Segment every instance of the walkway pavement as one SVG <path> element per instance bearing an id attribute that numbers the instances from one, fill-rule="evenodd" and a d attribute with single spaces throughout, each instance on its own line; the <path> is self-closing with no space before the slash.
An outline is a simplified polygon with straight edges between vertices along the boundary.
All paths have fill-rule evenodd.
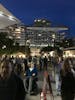
<path id="1" fill-rule="evenodd" d="M 26 100 L 40 100 L 40 94 L 36 95 L 38 96 L 33 96 L 27 95 L 27 96 Z M 54 100 L 61 100 L 61 97 L 59 96 L 54 96 Z M 51 98 L 48 94 L 47 96 L 47 100 L 51 100 Z"/>

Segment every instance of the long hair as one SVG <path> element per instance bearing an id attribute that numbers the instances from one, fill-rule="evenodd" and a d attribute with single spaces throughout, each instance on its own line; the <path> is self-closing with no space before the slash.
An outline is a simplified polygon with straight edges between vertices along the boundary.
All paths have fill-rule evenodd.
<path id="1" fill-rule="evenodd" d="M 4 60 L 0 62 L 0 75 L 4 74 L 3 73 L 3 68 L 6 68 L 7 72 L 6 74 L 8 74 L 8 77 L 10 75 L 12 71 L 12 67 L 10 62 L 8 60 Z"/>
<path id="2" fill-rule="evenodd" d="M 67 57 L 64 61 L 64 63 L 62 67 L 63 73 L 64 76 L 66 73 L 71 71 L 71 68 L 69 63 L 69 59 Z"/>

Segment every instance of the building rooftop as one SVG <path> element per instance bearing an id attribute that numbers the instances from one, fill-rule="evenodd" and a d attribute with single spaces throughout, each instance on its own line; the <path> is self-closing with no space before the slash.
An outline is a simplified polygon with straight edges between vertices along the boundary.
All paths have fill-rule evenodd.
<path id="1" fill-rule="evenodd" d="M 1 4 L 0 5 L 0 29 L 3 29 L 8 26 L 20 23 L 22 22 L 11 13 Z"/>

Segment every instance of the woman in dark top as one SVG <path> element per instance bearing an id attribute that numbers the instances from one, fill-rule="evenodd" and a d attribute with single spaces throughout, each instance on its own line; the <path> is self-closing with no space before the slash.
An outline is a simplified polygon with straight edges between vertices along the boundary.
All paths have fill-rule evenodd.
<path id="1" fill-rule="evenodd" d="M 71 73 L 71 68 L 69 63 L 69 59 L 67 59 L 69 58 L 65 59 L 63 66 L 60 72 L 61 80 L 61 94 L 62 100 L 74 100 L 75 84 L 75 79 L 72 72 Z"/>
<path id="2" fill-rule="evenodd" d="M 25 100 L 25 91 L 24 87 L 23 82 L 13 71 L 12 73 L 12 68 L 10 63 L 8 62 L 10 61 L 5 60 L 1 62 L 0 63 L 0 100 Z"/>

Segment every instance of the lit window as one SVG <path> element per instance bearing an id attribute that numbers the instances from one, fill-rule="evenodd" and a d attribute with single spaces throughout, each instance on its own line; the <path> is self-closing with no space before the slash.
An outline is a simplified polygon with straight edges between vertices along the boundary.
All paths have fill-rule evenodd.
<path id="1" fill-rule="evenodd" d="M 44 20 L 41 22 L 45 23 L 47 21 Z"/>
<path id="2" fill-rule="evenodd" d="M 34 22 L 38 21 L 36 20 L 35 18 Z"/>
<path id="3" fill-rule="evenodd" d="M 52 37 L 55 38 L 55 34 L 53 34 Z"/>
<path id="4" fill-rule="evenodd" d="M 42 20 L 38 19 L 38 23 L 39 22 Z"/>
<path id="5" fill-rule="evenodd" d="M 38 34 L 38 36 L 41 36 L 41 34 Z"/>

